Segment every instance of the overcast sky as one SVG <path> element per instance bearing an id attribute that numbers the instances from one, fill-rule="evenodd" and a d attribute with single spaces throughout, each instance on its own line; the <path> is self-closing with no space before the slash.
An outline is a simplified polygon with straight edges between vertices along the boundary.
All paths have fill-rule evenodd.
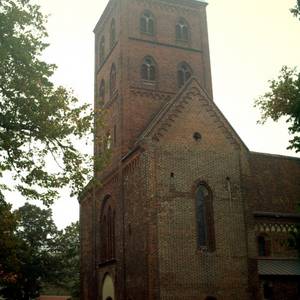
<path id="1" fill-rule="evenodd" d="M 282 65 L 300 66 L 300 22 L 290 14 L 289 9 L 295 5 L 296 0 L 210 0 L 207 8 L 214 95 L 214 100 L 250 150 L 279 154 L 297 156 L 293 151 L 286 150 L 289 138 L 286 125 L 283 121 L 278 124 L 271 122 L 263 126 L 255 124 L 259 117 L 259 112 L 253 108 L 254 99 L 265 92 L 268 86 L 267 81 L 276 77 Z M 49 62 L 57 64 L 58 69 L 53 79 L 56 83 L 72 88 L 81 101 L 93 104 L 94 56 L 94 37 L 92 31 L 107 4 L 108 0 L 38 0 L 44 13 L 49 14 L 48 30 L 50 47 L 45 51 L 45 59 Z M 78 208 L 77 199 L 69 199 L 66 193 L 53 207 L 55 221 L 59 227 L 63 227 L 78 219 Z"/>

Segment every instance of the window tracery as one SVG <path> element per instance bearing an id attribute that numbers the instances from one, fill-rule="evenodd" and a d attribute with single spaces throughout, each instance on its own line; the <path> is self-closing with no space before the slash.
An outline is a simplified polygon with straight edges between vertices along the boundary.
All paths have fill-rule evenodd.
<path id="1" fill-rule="evenodd" d="M 147 11 L 145 12 L 144 12 L 140 19 L 140 30 L 142 33 L 146 33 L 152 35 L 154 35 L 154 18 L 152 14 L 148 11 Z"/>
<path id="2" fill-rule="evenodd" d="M 189 39 L 189 28 L 186 21 L 182 18 L 177 22 L 176 27 L 176 40 L 183 41 L 188 41 Z"/>
<path id="3" fill-rule="evenodd" d="M 178 82 L 178 87 L 181 88 L 189 79 L 192 75 L 192 71 L 190 67 L 187 63 L 183 62 L 178 66 L 177 74 Z"/>
<path id="4" fill-rule="evenodd" d="M 151 57 L 147 56 L 146 58 L 145 56 L 143 63 L 141 67 L 141 78 L 144 80 L 151 81 L 155 81 L 156 79 L 156 68 L 154 60 Z"/>

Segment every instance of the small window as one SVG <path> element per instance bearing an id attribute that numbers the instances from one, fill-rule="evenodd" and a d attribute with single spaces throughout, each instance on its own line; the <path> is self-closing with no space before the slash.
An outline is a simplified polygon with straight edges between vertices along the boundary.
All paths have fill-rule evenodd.
<path id="1" fill-rule="evenodd" d="M 187 23 L 184 19 L 181 18 L 177 23 L 176 26 L 176 39 L 180 41 L 188 41 L 189 39 L 189 29 Z"/>
<path id="2" fill-rule="evenodd" d="M 100 102 L 104 102 L 105 96 L 105 81 L 102 79 L 100 84 L 99 93 Z"/>
<path id="3" fill-rule="evenodd" d="M 111 23 L 110 34 L 110 48 L 113 48 L 114 44 L 115 46 L 116 40 L 116 32 L 115 19 L 112 19 Z"/>
<path id="4" fill-rule="evenodd" d="M 154 19 L 153 15 L 149 12 L 144 12 L 140 19 L 140 30 L 142 33 L 146 33 L 152 35 L 154 35 Z"/>
<path id="5" fill-rule="evenodd" d="M 112 147 L 112 139 L 111 134 L 109 131 L 106 135 L 105 142 L 106 150 L 110 150 Z"/>
<path id="6" fill-rule="evenodd" d="M 103 61 L 104 63 L 105 57 L 105 39 L 103 35 L 100 41 L 99 50 L 99 64 L 102 65 Z"/>
<path id="7" fill-rule="evenodd" d="M 188 80 L 192 75 L 192 71 L 188 64 L 184 63 L 181 63 L 178 68 L 177 72 L 178 82 L 178 87 L 181 88 Z"/>
<path id="8" fill-rule="evenodd" d="M 155 81 L 156 77 L 156 70 L 154 60 L 150 57 L 146 57 L 143 62 L 141 69 L 141 76 L 143 80 L 154 81 Z"/>
<path id="9" fill-rule="evenodd" d="M 112 97 L 114 93 L 116 90 L 116 76 L 117 76 L 115 64 L 112 64 L 110 75 L 110 96 Z"/>
<path id="10" fill-rule="evenodd" d="M 271 243 L 269 238 L 267 236 L 263 236 L 261 235 L 257 237 L 258 255 L 263 257 L 266 256 L 270 256 L 271 247 Z"/>

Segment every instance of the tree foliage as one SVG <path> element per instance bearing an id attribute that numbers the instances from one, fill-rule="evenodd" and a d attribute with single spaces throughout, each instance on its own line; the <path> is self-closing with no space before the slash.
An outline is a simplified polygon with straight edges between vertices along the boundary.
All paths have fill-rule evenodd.
<path id="1" fill-rule="evenodd" d="M 289 130 L 293 137 L 290 141 L 289 149 L 295 149 L 296 152 L 300 152 L 300 73 L 294 68 L 289 68 L 285 66 L 282 69 L 278 79 L 270 81 L 270 91 L 266 93 L 256 101 L 255 105 L 261 109 L 261 122 L 264 123 L 269 117 L 275 121 L 278 121 L 282 117 L 286 117 L 287 122 L 289 125 Z"/>
<path id="2" fill-rule="evenodd" d="M 79 273 L 80 267 L 80 250 L 79 227 L 79 222 L 75 222 L 65 228 L 60 234 L 57 244 L 59 247 L 59 254 L 61 265 L 62 274 L 61 275 L 62 280 L 61 280 L 60 284 L 64 289 L 68 290 L 73 298 L 71 299 L 79 299 L 80 293 L 80 277 Z"/>
<path id="3" fill-rule="evenodd" d="M 56 238 L 57 234 L 57 230 L 52 218 L 50 209 L 42 209 L 34 205 L 26 204 L 14 212 L 17 221 L 17 225 L 15 231 L 15 237 L 18 242 L 17 246 L 14 250 L 17 262 L 15 280 L 7 283 L 1 292 L 6 299 L 27 299 L 36 298 L 39 294 L 42 282 L 47 279 L 51 278 L 55 278 L 59 265 L 59 261 L 54 251 Z"/>
<path id="4" fill-rule="evenodd" d="M 93 117 L 88 105 L 79 105 L 77 100 L 71 92 L 62 87 L 55 87 L 50 79 L 56 69 L 56 65 L 45 63 L 40 56 L 48 45 L 45 41 L 47 34 L 45 29 L 46 17 L 42 14 L 38 5 L 32 4 L 30 0 L 1 0 L 0 11 L 0 59 L 1 63 L 0 74 L 0 176 L 7 172 L 13 175 L 16 189 L 29 199 L 41 199 L 46 204 L 50 204 L 57 195 L 57 190 L 67 185 L 71 186 L 72 194 L 78 193 L 83 187 L 86 182 L 86 178 L 92 168 L 90 159 L 87 155 L 81 154 L 75 146 L 74 140 L 84 138 L 91 132 Z M 1 189 L 5 187 L 2 181 Z"/>
<path id="5" fill-rule="evenodd" d="M 26 300 L 38 297 L 45 286 L 50 286 L 59 288 L 66 291 L 74 296 L 74 300 L 78 296 L 79 290 L 79 222 L 73 223 L 62 231 L 58 230 L 53 222 L 51 209 L 43 209 L 28 203 L 14 212 L 11 212 L 11 208 L 3 201 L 0 207 L 0 217 L 4 216 L 3 212 L 10 215 L 6 220 L 0 218 L 0 225 L 9 224 L 5 227 L 0 226 L 0 238 L 4 234 L 8 235 L 9 229 L 9 238 L 1 239 L 0 258 L 1 271 L 0 274 L 0 294 L 9 300 Z"/>
<path id="6" fill-rule="evenodd" d="M 300 20 L 300 0 L 297 0 L 297 2 L 294 8 L 291 9 L 292 14 Z"/>
<path id="7" fill-rule="evenodd" d="M 7 204 L 4 200 L 0 194 L 0 288 L 5 285 L 16 281 L 16 273 L 18 269 L 18 264 L 16 254 L 16 249 L 18 245 L 17 238 L 13 235 L 17 225 L 16 219 L 14 215 L 11 211 L 11 205 Z"/>
<path id="8" fill-rule="evenodd" d="M 284 117 L 289 126 L 289 132 L 293 137 L 290 141 L 289 149 L 293 149 L 297 152 L 300 152 L 300 72 L 295 68 L 283 66 L 277 79 L 269 81 L 269 91 L 255 101 L 255 106 L 259 108 L 261 112 L 261 123 L 265 123 L 268 117 L 277 122 L 280 118 Z M 292 14 L 300 20 L 300 0 L 297 0 L 295 7 L 290 10 Z"/>

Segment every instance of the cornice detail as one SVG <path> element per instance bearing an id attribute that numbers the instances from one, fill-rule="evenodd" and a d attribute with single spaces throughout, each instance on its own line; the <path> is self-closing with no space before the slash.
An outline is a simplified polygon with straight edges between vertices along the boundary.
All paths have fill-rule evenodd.
<path id="1" fill-rule="evenodd" d="M 154 100 L 162 100 L 165 102 L 170 101 L 174 94 L 162 92 L 156 92 L 158 91 L 144 89 L 131 87 L 130 90 L 131 94 L 135 95 L 136 96 L 146 97 L 150 98 Z"/>
<path id="2" fill-rule="evenodd" d="M 168 4 L 168 3 L 156 0 L 131 0 L 138 3 L 142 3 L 143 5 L 147 4 L 150 9 L 158 6 L 160 9 L 168 12 L 175 12 L 175 11 L 181 14 L 184 13 L 197 15 L 199 14 L 197 10 L 194 9 L 196 8 L 188 8 L 179 4 L 174 3 L 170 4 Z"/>

